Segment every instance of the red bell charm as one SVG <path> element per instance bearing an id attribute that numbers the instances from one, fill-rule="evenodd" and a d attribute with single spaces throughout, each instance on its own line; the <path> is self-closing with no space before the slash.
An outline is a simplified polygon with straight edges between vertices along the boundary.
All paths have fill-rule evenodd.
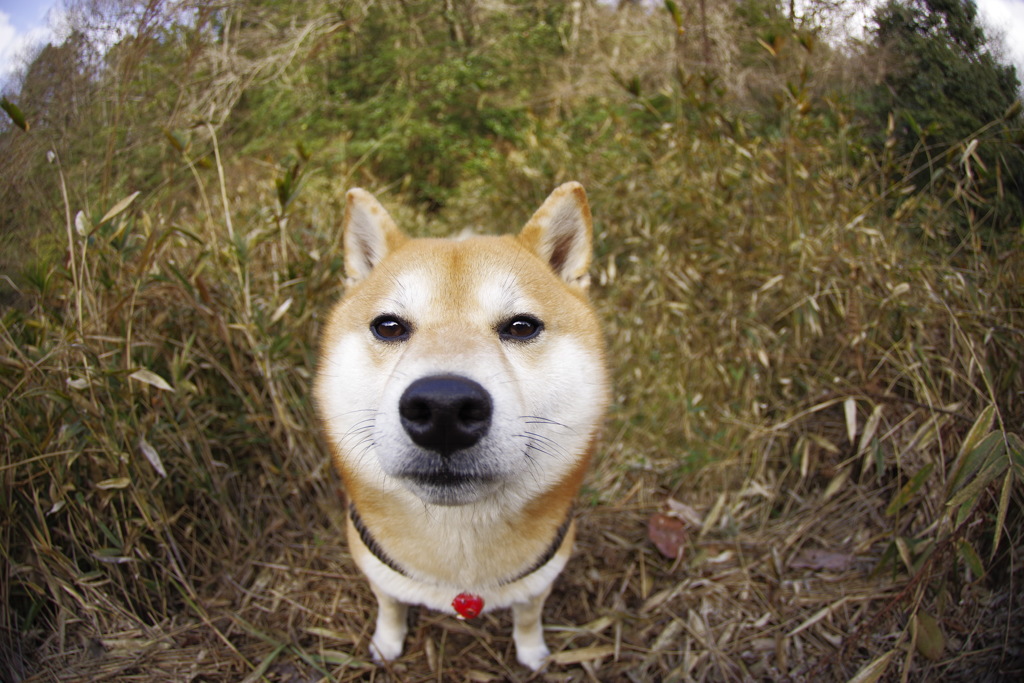
<path id="1" fill-rule="evenodd" d="M 460 593 L 452 600 L 452 606 L 460 619 L 472 619 L 478 616 L 482 612 L 484 604 L 483 598 L 479 596 L 467 593 Z"/>

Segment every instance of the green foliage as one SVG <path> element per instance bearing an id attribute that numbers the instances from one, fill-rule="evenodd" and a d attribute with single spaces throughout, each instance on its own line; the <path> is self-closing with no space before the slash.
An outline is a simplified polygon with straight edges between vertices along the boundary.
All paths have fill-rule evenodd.
<path id="1" fill-rule="evenodd" d="M 903 169 L 922 169 L 921 180 L 934 195 L 962 205 L 964 213 L 981 211 L 996 232 L 1020 228 L 1024 217 L 1024 156 L 1015 140 L 1021 135 L 1024 122 L 1019 112 L 1007 115 L 1020 96 L 1021 85 L 1014 67 L 998 63 L 988 47 L 983 29 L 978 25 L 976 4 L 966 0 L 891 0 L 877 9 L 873 17 L 875 45 L 893 59 L 881 82 L 869 94 L 868 114 L 874 117 L 875 145 L 891 149 Z M 969 144 L 977 163 L 942 178 L 940 171 L 951 167 L 939 158 L 948 151 L 962 154 Z M 896 120 L 888 136 L 882 134 L 881 124 L 890 113 Z M 964 238 L 966 220 L 955 237 Z"/>
<path id="2" fill-rule="evenodd" d="M 9 117 L 12 122 L 19 128 L 27 132 L 29 129 L 29 125 L 24 115 L 18 106 L 10 101 L 4 96 L 0 101 L 0 106 Z"/>

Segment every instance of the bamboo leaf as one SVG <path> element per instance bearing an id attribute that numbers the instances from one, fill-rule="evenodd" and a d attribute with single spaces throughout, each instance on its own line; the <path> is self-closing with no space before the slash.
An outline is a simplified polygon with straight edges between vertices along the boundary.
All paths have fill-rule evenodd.
<path id="1" fill-rule="evenodd" d="M 140 437 L 138 445 L 139 449 L 161 477 L 166 478 L 167 474 L 162 462 L 162 460 L 158 452 L 144 437 Z"/>
<path id="2" fill-rule="evenodd" d="M 165 391 L 174 391 L 173 387 L 159 375 L 147 369 L 139 369 L 132 373 L 129 377 L 136 380 L 150 385 Z"/>
<path id="3" fill-rule="evenodd" d="M 957 512 L 955 525 L 958 526 L 965 521 L 973 510 L 978 500 L 978 496 L 974 496 L 964 501 L 960 506 Z"/>
<path id="4" fill-rule="evenodd" d="M 89 225 L 89 221 L 84 211 L 78 211 L 74 220 L 76 232 L 82 237 L 87 237 L 92 231 L 92 226 Z"/>
<path id="5" fill-rule="evenodd" d="M 890 503 L 886 510 L 886 516 L 894 516 L 900 509 L 906 505 L 921 487 L 934 468 L 934 463 L 927 463 L 904 485 Z"/>
<path id="6" fill-rule="evenodd" d="M 991 432 L 995 414 L 994 405 L 988 405 L 978 416 L 965 436 L 958 452 L 956 462 L 951 479 L 951 485 L 950 492 L 955 491 L 955 485 L 961 478 L 961 473 L 970 460 L 970 454 L 975 451 L 986 435 Z"/>
<path id="7" fill-rule="evenodd" d="M 829 483 L 822 497 L 823 502 L 834 496 L 845 484 L 849 477 L 852 468 L 847 467 L 840 470 L 837 474 Z"/>
<path id="8" fill-rule="evenodd" d="M 982 578 L 986 573 L 980 557 L 971 543 L 965 540 L 961 540 L 958 545 L 958 551 L 962 559 L 974 575 L 975 580 Z"/>
<path id="9" fill-rule="evenodd" d="M 850 397 L 843 402 L 848 439 L 851 444 L 855 443 L 857 431 L 857 419 L 856 402 L 854 398 Z"/>
<path id="10" fill-rule="evenodd" d="M 264 675 L 288 645 L 282 643 L 277 645 L 243 680 L 242 678 L 243 683 L 255 683 L 263 679 Z"/>
<path id="11" fill-rule="evenodd" d="M 550 657 L 550 661 L 560 665 L 578 664 L 592 661 L 613 655 L 615 651 L 615 645 L 598 645 L 572 650 L 566 650 L 555 654 Z"/>
<path id="12" fill-rule="evenodd" d="M 1007 513 L 1010 495 L 1014 482 L 1014 474 L 1013 470 L 1008 468 L 1002 485 L 995 527 L 993 531 L 993 543 L 990 557 L 990 561 L 994 559 L 998 550 L 1003 531 Z"/>
<path id="13" fill-rule="evenodd" d="M 995 461 L 1001 460 L 1003 455 L 1003 449 L 1005 442 L 1001 433 L 997 432 L 992 432 L 983 439 L 961 459 L 956 468 L 955 473 L 951 479 L 949 489 L 950 494 L 954 494 L 972 481 L 978 472 L 989 467 Z"/>
<path id="14" fill-rule="evenodd" d="M 30 128 L 29 124 L 23 113 L 18 106 L 11 102 L 5 96 L 0 99 L 0 106 L 8 115 L 13 123 L 27 133 Z"/>
<path id="15" fill-rule="evenodd" d="M 833 603 L 822 608 L 817 612 L 802 623 L 797 627 L 787 634 L 787 638 L 791 637 L 803 631 L 817 623 L 832 613 L 837 609 L 842 606 L 849 600 L 846 596 Z"/>
<path id="16" fill-rule="evenodd" d="M 276 308 L 269 321 L 273 324 L 280 320 L 285 314 L 293 303 L 293 298 L 290 297 Z"/>
<path id="17" fill-rule="evenodd" d="M 945 642 L 944 635 L 936 619 L 926 612 L 918 612 L 912 617 L 911 624 L 915 645 L 919 653 L 930 660 L 935 661 L 941 658 L 945 649 Z"/>
<path id="18" fill-rule="evenodd" d="M 882 677 L 886 671 L 897 650 L 890 650 L 890 651 L 875 659 L 864 666 L 847 682 L 849 683 L 874 683 Z"/>
<path id="19" fill-rule="evenodd" d="M 141 192 L 137 191 L 119 202 L 106 213 L 101 220 L 100 224 L 106 223 L 121 213 L 130 206 Z"/>
<path id="20" fill-rule="evenodd" d="M 665 0 L 665 7 L 670 14 L 676 27 L 678 32 L 683 33 L 683 21 L 681 12 L 676 2 L 672 0 Z"/>
<path id="21" fill-rule="evenodd" d="M 880 424 L 883 406 L 880 404 L 875 406 L 865 425 L 860 437 L 858 444 L 858 453 L 865 453 L 870 446 Z"/>
<path id="22" fill-rule="evenodd" d="M 897 568 L 896 564 L 896 560 L 898 556 L 898 550 L 896 542 L 892 541 L 883 552 L 878 564 L 870 571 L 869 578 L 873 579 L 879 577 L 884 569 L 889 566 L 892 566 L 894 575 Z"/>
<path id="23" fill-rule="evenodd" d="M 131 482 L 130 478 L 126 477 L 120 477 L 118 478 L 113 478 L 102 481 L 96 484 L 97 488 L 104 490 L 118 490 L 127 488 Z"/>
<path id="24" fill-rule="evenodd" d="M 986 464 L 978 474 L 974 476 L 954 495 L 947 502 L 947 506 L 957 506 L 969 499 L 977 496 L 994 480 L 1005 472 L 1008 466 L 1007 460 L 1002 457 L 1003 451 L 1001 447 L 991 451 L 992 455 L 987 458 Z M 999 444 L 1003 443 L 1000 438 Z M 996 437 L 1000 436 L 997 432 Z"/>
<path id="25" fill-rule="evenodd" d="M 1006 435 L 1006 443 L 1010 457 L 1010 461 L 1016 472 L 1017 476 L 1020 481 L 1024 482 L 1024 443 L 1018 435 L 1010 433 Z"/>
<path id="26" fill-rule="evenodd" d="M 177 152 L 184 152 L 186 146 L 179 133 L 173 132 L 165 127 L 160 129 L 165 137 L 175 149 Z"/>

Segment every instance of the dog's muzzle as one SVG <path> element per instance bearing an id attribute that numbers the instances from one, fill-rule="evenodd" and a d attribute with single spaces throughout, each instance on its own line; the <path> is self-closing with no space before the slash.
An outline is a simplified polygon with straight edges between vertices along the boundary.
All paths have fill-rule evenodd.
<path id="1" fill-rule="evenodd" d="M 474 446 L 485 436 L 490 428 L 493 409 L 491 396 L 480 384 L 468 378 L 456 375 L 435 375 L 418 379 L 408 386 L 399 400 L 399 414 L 402 426 L 412 441 L 423 448 L 434 452 L 446 460 L 455 452 Z"/>

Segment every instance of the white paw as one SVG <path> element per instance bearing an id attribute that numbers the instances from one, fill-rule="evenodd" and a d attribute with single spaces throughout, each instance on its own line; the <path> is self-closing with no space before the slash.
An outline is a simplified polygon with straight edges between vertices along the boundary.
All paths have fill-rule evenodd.
<path id="1" fill-rule="evenodd" d="M 395 660 L 402 654 L 404 642 L 404 636 L 395 636 L 397 634 L 383 633 L 379 629 L 374 635 L 372 639 L 370 648 L 373 659 L 379 663 Z"/>
<path id="2" fill-rule="evenodd" d="M 541 670 L 551 652 L 542 641 L 540 644 L 525 646 L 517 646 L 516 651 L 518 662 L 534 671 Z"/>

